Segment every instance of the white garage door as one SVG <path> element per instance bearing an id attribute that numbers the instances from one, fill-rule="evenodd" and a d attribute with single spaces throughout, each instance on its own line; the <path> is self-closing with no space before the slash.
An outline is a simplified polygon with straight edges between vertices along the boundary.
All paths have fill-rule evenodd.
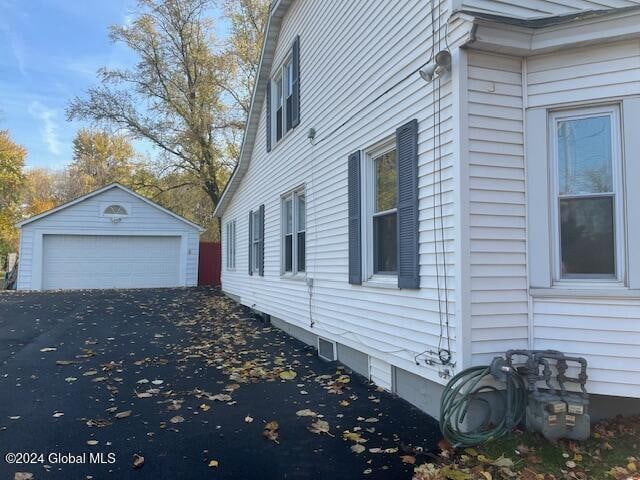
<path id="1" fill-rule="evenodd" d="M 43 289 L 84 289 L 175 287 L 179 285 L 180 237 L 57 235 L 45 235 L 43 239 Z"/>

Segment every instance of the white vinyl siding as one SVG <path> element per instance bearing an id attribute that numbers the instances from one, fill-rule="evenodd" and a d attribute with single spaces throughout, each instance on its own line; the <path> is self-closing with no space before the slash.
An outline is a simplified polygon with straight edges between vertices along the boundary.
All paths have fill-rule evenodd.
<path id="1" fill-rule="evenodd" d="M 528 161 L 532 169 L 529 194 L 533 220 L 538 221 L 533 192 L 539 191 L 540 183 L 534 179 L 547 173 L 534 168 L 534 157 L 537 148 L 545 148 L 545 133 L 535 130 L 535 118 L 545 121 L 550 111 L 575 107 L 621 104 L 624 176 L 626 180 L 624 190 L 628 240 L 625 247 L 628 289 L 619 287 L 611 289 L 581 289 L 579 294 L 573 294 L 571 288 L 561 292 L 547 288 L 532 290 L 532 348 L 557 348 L 568 353 L 587 357 L 589 364 L 589 381 L 587 387 L 590 392 L 611 395 L 640 397 L 640 280 L 638 237 L 640 233 L 640 220 L 634 213 L 634 206 L 640 202 L 640 194 L 633 179 L 638 177 L 638 158 L 640 147 L 634 125 L 640 121 L 640 45 L 636 39 L 584 48 L 577 48 L 527 58 L 527 87 L 531 121 L 527 137 L 532 153 Z M 532 277 L 533 287 L 541 287 L 552 274 L 538 267 L 548 265 L 543 258 L 553 253 L 545 252 L 541 245 L 551 244 L 551 240 L 537 234 L 546 232 L 531 226 L 531 239 Z M 548 167 L 545 162 L 535 164 Z"/>
<path id="2" fill-rule="evenodd" d="M 283 21 L 273 64 L 277 67 L 288 56 L 293 39 L 299 34 L 301 45 L 301 92 L 303 113 L 301 128 L 288 135 L 267 156 L 263 108 L 251 162 L 224 214 L 225 219 L 244 215 L 257 204 L 265 203 L 265 277 L 248 277 L 246 244 L 238 244 L 238 267 L 235 272 L 223 272 L 223 290 L 240 297 L 243 303 L 310 331 L 310 312 L 314 322 L 313 332 L 440 383 L 446 381 L 438 375 L 439 366 L 415 365 L 414 356 L 426 350 L 437 350 L 440 328 L 434 248 L 433 216 L 433 102 L 432 85 L 426 84 L 417 73 L 379 100 L 372 101 L 387 89 L 423 65 L 430 52 L 430 10 L 419 0 L 396 2 L 337 2 L 330 8 L 320 1 L 293 2 Z M 347 201 L 347 157 L 352 152 L 365 149 L 393 135 L 397 128 L 414 118 L 418 119 L 420 264 L 421 290 L 351 286 L 348 282 Z M 309 304 L 309 287 L 303 282 L 292 282 L 281 276 L 281 246 L 280 195 L 297 187 L 305 183 L 307 210 L 307 276 L 314 279 L 311 312 Z M 452 132 L 452 97 L 450 75 L 445 75 L 441 83 L 442 176 L 444 241 L 447 254 L 446 270 L 440 264 L 440 275 L 448 274 L 451 348 L 456 349 L 454 246 L 455 231 Z M 246 223 L 238 223 L 238 238 L 247 238 Z M 448 2 L 442 1 L 442 33 L 444 33 Z M 305 133 L 312 127 L 318 132 L 313 146 Z M 347 70 L 358 75 L 344 75 Z"/>
<path id="3" fill-rule="evenodd" d="M 523 59 L 472 51 L 468 53 L 469 184 L 471 291 L 471 346 L 473 364 L 486 364 L 493 356 L 511 348 L 557 349 L 569 354 L 586 357 L 589 363 L 588 390 L 593 393 L 640 397 L 640 348 L 637 340 L 640 335 L 640 292 L 637 240 L 640 230 L 636 217 L 627 215 L 629 240 L 625 248 L 631 290 L 620 288 L 577 291 L 575 285 L 561 293 L 552 288 L 552 252 L 549 171 L 548 122 L 551 112 L 596 105 L 600 107 L 621 103 L 622 125 L 633 125 L 640 120 L 640 47 L 635 40 L 560 51 Z M 627 206 L 639 204 L 637 188 L 631 187 L 628 179 L 637 177 L 639 166 L 628 159 L 637 158 L 640 144 L 633 132 L 623 131 L 626 185 L 624 192 Z M 532 295 L 528 295 L 527 271 L 530 272 Z M 523 126 L 523 110 L 526 110 L 526 133 Z M 523 159 L 526 138 L 527 165 Z M 526 73 L 523 92 L 522 71 Z M 525 209 L 528 204 L 529 227 Z"/>
<path id="4" fill-rule="evenodd" d="M 564 298 L 533 298 L 534 334 L 534 349 L 556 349 L 571 355 L 584 356 L 589 361 L 587 390 L 591 393 L 633 397 L 640 397 L 640 298 L 632 299 L 580 299 L 568 297 Z"/>
<path id="5" fill-rule="evenodd" d="M 468 56 L 468 105 L 469 159 L 468 174 L 469 196 L 469 222 L 471 313 L 471 350 L 473 364 L 485 364 L 508 349 L 527 348 L 528 316 L 526 253 L 526 214 L 523 125 L 522 112 L 521 59 L 471 51 Z"/>

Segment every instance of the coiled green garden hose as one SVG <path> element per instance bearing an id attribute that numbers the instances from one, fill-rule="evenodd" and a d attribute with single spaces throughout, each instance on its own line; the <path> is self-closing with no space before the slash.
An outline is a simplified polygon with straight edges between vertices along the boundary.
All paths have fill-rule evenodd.
<path id="1" fill-rule="evenodd" d="M 520 423 L 524 416 L 527 402 L 527 390 L 524 380 L 517 372 L 513 371 L 506 375 L 506 395 L 494 395 L 502 403 L 501 418 L 492 425 L 493 409 L 489 401 L 479 394 L 487 392 L 499 392 L 498 388 L 480 383 L 483 379 L 492 374 L 489 366 L 477 366 L 466 369 L 455 375 L 446 386 L 441 399 L 440 428 L 445 438 L 455 447 L 466 447 L 478 445 L 494 438 L 500 437 L 507 433 Z M 486 404 L 486 414 L 479 426 L 470 430 L 464 430 L 464 421 L 472 402 L 480 402 Z"/>

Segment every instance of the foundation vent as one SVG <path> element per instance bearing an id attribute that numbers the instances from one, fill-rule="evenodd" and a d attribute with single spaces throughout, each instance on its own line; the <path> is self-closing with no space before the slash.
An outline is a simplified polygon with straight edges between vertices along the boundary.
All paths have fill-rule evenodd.
<path id="1" fill-rule="evenodd" d="M 336 353 L 335 342 L 334 342 L 318 337 L 318 355 L 323 359 L 329 361 L 336 361 Z"/>

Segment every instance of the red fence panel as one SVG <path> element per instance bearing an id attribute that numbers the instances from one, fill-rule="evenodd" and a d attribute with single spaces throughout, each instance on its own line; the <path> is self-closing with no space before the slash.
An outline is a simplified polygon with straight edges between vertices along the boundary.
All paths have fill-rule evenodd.
<path id="1" fill-rule="evenodd" d="M 199 259 L 198 282 L 198 286 L 220 286 L 221 282 L 221 247 L 220 243 L 206 242 L 200 242 L 199 247 Z"/>

